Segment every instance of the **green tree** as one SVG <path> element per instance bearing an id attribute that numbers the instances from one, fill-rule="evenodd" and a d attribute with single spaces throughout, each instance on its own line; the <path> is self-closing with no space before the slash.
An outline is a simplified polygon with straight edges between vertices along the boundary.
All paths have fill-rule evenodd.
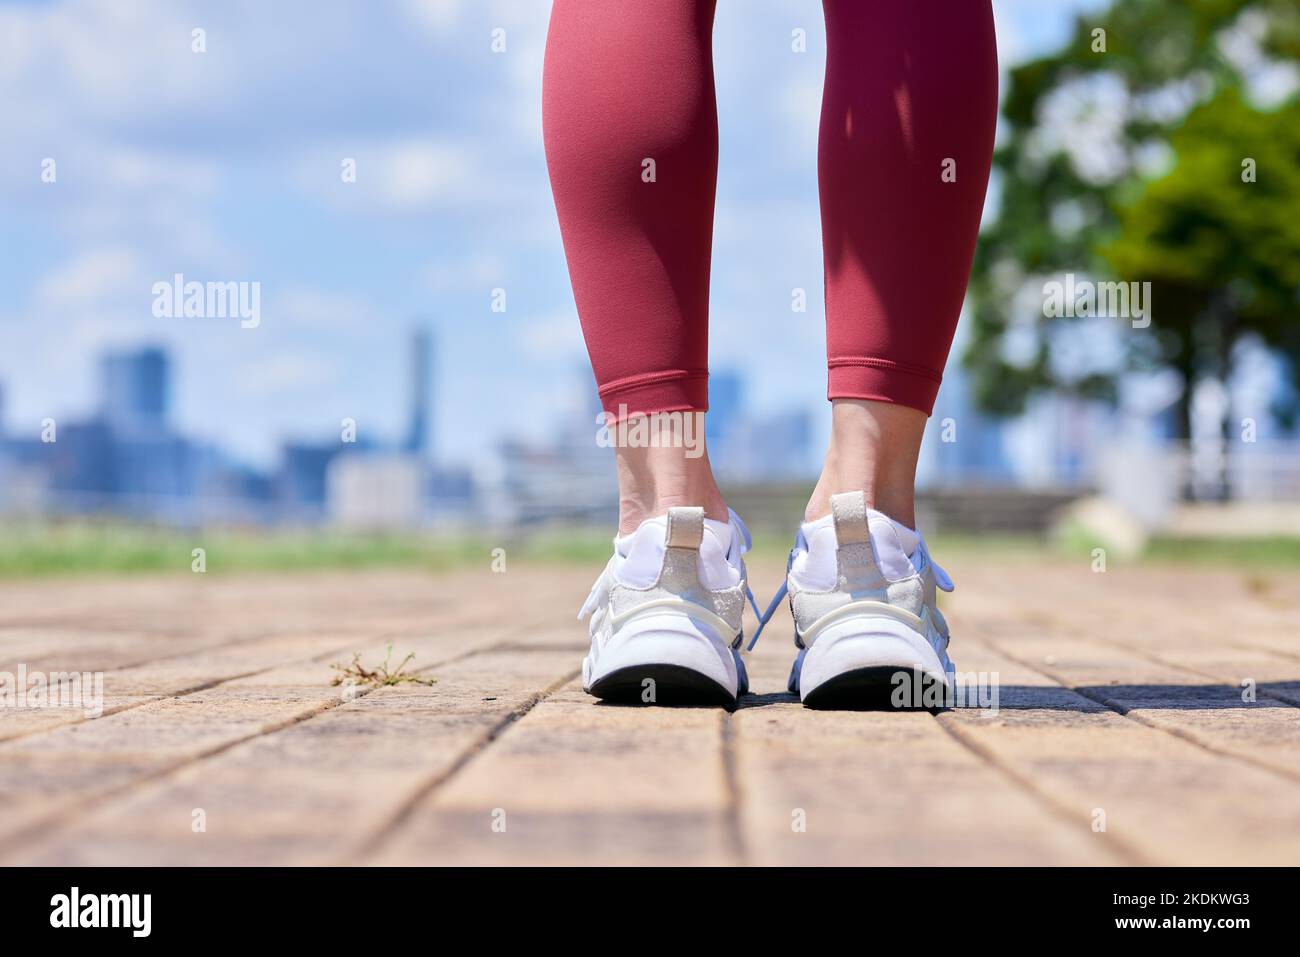
<path id="1" fill-rule="evenodd" d="M 982 234 L 971 283 L 973 336 L 965 357 L 981 408 L 1003 414 L 1017 413 L 1036 390 L 1056 389 L 1091 397 L 1114 397 L 1115 372 L 1072 373 L 1051 362 L 1055 326 L 1070 319 L 1049 319 L 1012 308 L 1016 295 L 1070 270 L 1104 279 L 1151 282 L 1152 325 L 1123 334 L 1125 368 L 1170 368 L 1184 383 L 1179 419 L 1183 438 L 1189 434 L 1191 385 L 1201 376 L 1228 378 L 1236 343 L 1252 334 L 1286 357 L 1300 388 L 1300 99 L 1286 72 L 1300 62 L 1300 5 L 1294 0 L 1123 0 L 1104 13 L 1077 19 L 1071 38 L 1060 51 L 1012 69 L 1003 104 L 1003 138 L 993 160 L 1000 197 L 997 217 Z M 1256 103 L 1247 92 L 1271 89 L 1276 102 Z M 1014 355 L 1006 347 L 1013 332 L 1022 339 Z"/>

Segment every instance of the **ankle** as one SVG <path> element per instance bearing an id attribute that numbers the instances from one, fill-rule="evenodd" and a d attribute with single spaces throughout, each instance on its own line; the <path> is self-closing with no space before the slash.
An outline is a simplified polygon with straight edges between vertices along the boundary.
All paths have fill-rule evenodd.
<path id="1" fill-rule="evenodd" d="M 618 474 L 620 494 L 619 535 L 631 534 L 645 520 L 664 515 L 669 508 L 684 506 L 703 507 L 706 518 L 722 521 L 728 520 L 728 509 L 724 498 L 713 476 L 707 453 L 693 457 L 685 456 L 682 449 L 668 448 L 620 449 L 618 453 Z"/>
<path id="2" fill-rule="evenodd" d="M 805 512 L 805 521 L 814 521 L 830 514 L 830 496 L 843 492 L 863 491 L 868 506 L 910 528 L 915 528 L 915 472 L 926 415 L 920 411 L 899 405 L 863 400 L 833 400 L 831 441 L 822 471 Z"/>
<path id="3" fill-rule="evenodd" d="M 914 483 L 910 476 L 901 478 L 878 474 L 877 470 L 842 467 L 833 454 L 828 454 L 826 463 L 806 507 L 804 521 L 812 522 L 831 514 L 830 500 L 833 495 L 845 492 L 862 491 L 868 508 L 878 511 L 909 528 L 916 528 Z"/>

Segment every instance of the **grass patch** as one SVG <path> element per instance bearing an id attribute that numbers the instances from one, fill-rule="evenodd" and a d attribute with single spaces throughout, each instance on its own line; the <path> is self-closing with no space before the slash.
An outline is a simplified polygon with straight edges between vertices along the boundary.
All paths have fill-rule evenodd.
<path id="1" fill-rule="evenodd" d="M 8 523 L 0 526 L 0 577 L 156 572 L 191 572 L 194 548 L 203 548 L 207 574 L 264 570 L 300 570 L 404 566 L 440 570 L 467 564 L 473 560 L 485 560 L 483 544 L 465 537 L 451 538 L 411 535 L 367 535 L 325 531 L 199 530 L 192 531 L 121 523 L 63 522 L 55 523 Z"/>
<path id="2" fill-rule="evenodd" d="M 1169 538 L 1153 538 L 1142 556 L 1143 560 L 1150 561 L 1228 566 L 1284 566 L 1291 567 L 1300 566 L 1300 536 L 1273 536 L 1253 539 Z"/>
<path id="3" fill-rule="evenodd" d="M 371 534 L 326 530 L 211 529 L 189 530 L 111 522 L 70 521 L 62 523 L 0 523 L 0 578 L 137 573 L 190 573 L 194 548 L 204 548 L 207 574 L 382 568 L 418 569 L 433 572 L 491 566 L 494 548 L 505 548 L 508 563 L 599 565 L 608 560 L 612 535 L 608 528 L 559 527 L 500 533 L 423 534 Z M 1235 567 L 1300 566 L 1300 536 L 1279 536 L 1263 539 L 1153 539 L 1142 555 L 1123 563 L 1186 563 Z M 1007 563 L 1085 558 L 1094 544 L 1087 535 L 1067 533 L 1056 539 L 1000 534 L 947 534 L 933 537 L 930 548 L 940 562 L 988 558 Z M 755 547 L 748 557 L 755 562 L 783 563 L 790 546 L 789 535 L 762 529 L 755 531 Z"/>
<path id="4" fill-rule="evenodd" d="M 426 678 L 403 670 L 416 657 L 413 652 L 407 654 L 395 669 L 391 668 L 393 644 L 387 643 L 385 660 L 374 669 L 368 669 L 361 663 L 361 652 L 354 652 L 352 660 L 347 666 L 336 663 L 331 666 L 338 673 L 330 683 L 334 686 L 349 684 L 375 687 L 411 684 L 430 686 L 436 683 L 437 678 Z"/>
<path id="5" fill-rule="evenodd" d="M 206 574 L 382 568 L 420 569 L 435 572 L 491 565 L 494 548 L 505 548 L 508 562 L 602 564 L 608 559 L 612 535 L 608 529 L 582 528 L 537 529 L 497 536 L 492 533 L 370 533 L 320 529 L 184 529 L 119 522 L 78 520 L 63 522 L 0 522 L 0 578 L 143 573 L 192 573 L 193 549 L 203 548 Z"/>

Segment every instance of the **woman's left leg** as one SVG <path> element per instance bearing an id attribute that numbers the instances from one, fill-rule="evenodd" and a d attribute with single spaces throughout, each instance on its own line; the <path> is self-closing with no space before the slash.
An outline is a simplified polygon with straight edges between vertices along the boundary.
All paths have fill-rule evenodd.
<path id="1" fill-rule="evenodd" d="M 832 441 L 823 473 L 807 509 L 809 521 L 829 514 L 831 494 L 863 490 L 870 506 L 909 526 L 913 525 L 913 479 L 924 424 L 933 407 L 967 286 L 991 164 L 997 105 L 997 61 L 992 12 L 989 0 L 873 0 L 824 0 L 828 48 L 819 148 L 828 345 L 828 397 L 834 404 Z"/>
<path id="2" fill-rule="evenodd" d="M 991 161 L 996 111 L 997 64 L 989 0 L 824 0 L 828 49 L 819 152 L 826 285 L 829 397 L 833 405 L 832 441 L 790 564 L 787 580 L 799 649 L 788 686 L 810 707 L 931 706 L 946 703 L 955 686 L 946 626 L 935 593 L 952 585 L 915 530 L 914 479 L 922 433 L 935 399 L 966 289 Z"/>

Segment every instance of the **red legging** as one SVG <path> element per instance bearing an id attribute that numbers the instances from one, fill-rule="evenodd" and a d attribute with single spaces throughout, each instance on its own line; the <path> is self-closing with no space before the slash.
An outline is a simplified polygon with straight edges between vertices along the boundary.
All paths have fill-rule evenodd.
<path id="1" fill-rule="evenodd" d="M 996 49 L 990 0 L 824 0 L 828 51 L 818 144 L 829 369 L 828 398 L 875 399 L 931 412 L 967 286 L 991 161 L 997 101 Z M 576 302 L 604 407 L 610 414 L 707 409 L 708 296 L 718 140 L 710 41 L 716 0 L 554 0 L 546 53 L 542 104 L 547 160 Z"/>

